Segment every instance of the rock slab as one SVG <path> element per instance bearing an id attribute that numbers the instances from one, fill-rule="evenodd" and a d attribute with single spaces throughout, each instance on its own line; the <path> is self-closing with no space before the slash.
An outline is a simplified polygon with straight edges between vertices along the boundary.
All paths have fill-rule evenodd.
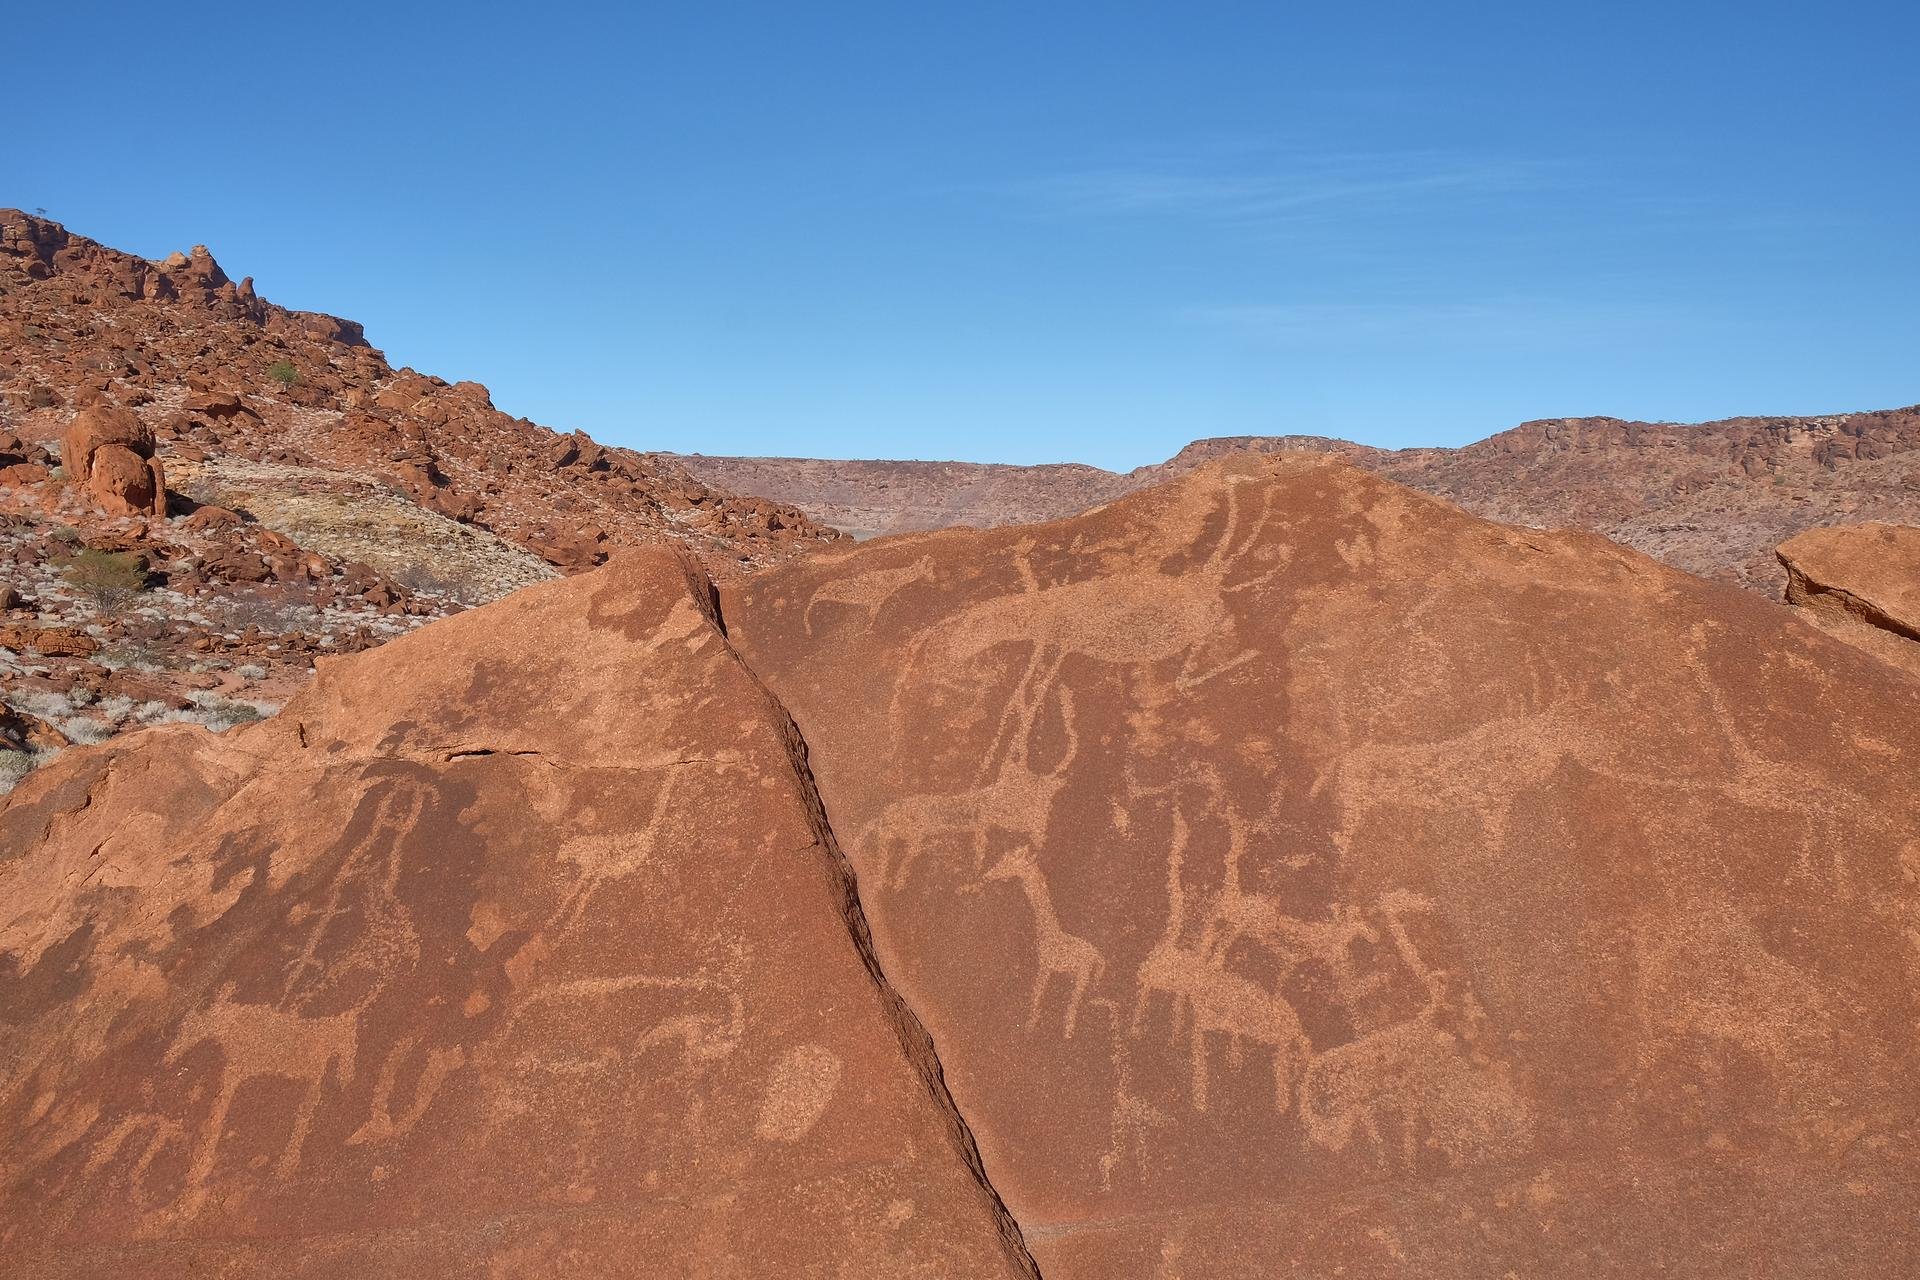
<path id="1" fill-rule="evenodd" d="M 635 554 L 592 576 L 535 588 L 364 656 L 335 660 L 278 719 L 219 738 L 195 728 L 160 729 L 67 757 L 28 779 L 0 812 L 0 1242 L 16 1276 L 710 1276 L 862 1274 L 914 1277 L 1031 1275 L 1031 1262 L 988 1186 L 922 1030 L 874 965 L 848 871 L 831 841 L 792 725 L 735 657 L 710 612 L 711 588 L 687 562 L 666 552 Z"/>
<path id="2" fill-rule="evenodd" d="M 1500 527 L 1341 463 L 1241 458 L 1049 526 L 894 537 L 726 587 L 732 638 L 807 734 L 828 808 L 857 871 L 883 965 L 931 1029 L 989 1172 L 1048 1276 L 1907 1275 L 1920 1251 L 1920 949 L 1920 681 L 1905 680 L 1751 593 L 1694 579 L 1597 537 Z"/>

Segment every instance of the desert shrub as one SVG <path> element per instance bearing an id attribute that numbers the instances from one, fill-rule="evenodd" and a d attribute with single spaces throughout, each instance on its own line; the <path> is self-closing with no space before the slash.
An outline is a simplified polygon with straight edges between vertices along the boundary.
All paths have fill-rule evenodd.
<path id="1" fill-rule="evenodd" d="M 114 610 L 122 607 L 147 586 L 148 574 L 146 563 L 142 557 L 130 552 L 108 552 L 84 547 L 67 561 L 62 572 L 68 583 L 103 609 Z"/>
<path id="2" fill-rule="evenodd" d="M 401 567 L 391 575 L 394 581 L 413 592 L 444 597 L 459 597 L 462 588 L 456 577 L 435 564 L 424 562 L 412 562 Z"/>
<path id="3" fill-rule="evenodd" d="M 266 372 L 268 377 L 286 390 L 302 381 L 298 370 L 290 361 L 283 359 L 270 364 Z"/>
<path id="4" fill-rule="evenodd" d="M 70 695 L 49 691 L 16 689 L 8 692 L 5 699 L 6 703 L 19 711 L 56 724 L 74 714 L 77 704 Z"/>
<path id="5" fill-rule="evenodd" d="M 76 717 L 60 722 L 58 726 L 68 739 L 78 745 L 91 745 L 106 741 L 114 735 L 114 727 L 110 723 L 88 717 Z"/>
<path id="6" fill-rule="evenodd" d="M 253 704 L 225 699 L 211 694 L 190 695 L 195 703 L 193 717 L 212 731 L 219 732 L 241 725 L 255 722 L 263 718 L 263 712 Z"/>
<path id="7" fill-rule="evenodd" d="M 146 645 L 123 642 L 96 655 L 92 660 L 98 665 L 112 671 L 127 669 L 138 671 L 151 671 L 159 669 L 162 665 L 155 651 Z"/>
<path id="8" fill-rule="evenodd" d="M 6 795 L 39 763 L 33 753 L 9 749 L 0 749 L 0 795 Z"/>

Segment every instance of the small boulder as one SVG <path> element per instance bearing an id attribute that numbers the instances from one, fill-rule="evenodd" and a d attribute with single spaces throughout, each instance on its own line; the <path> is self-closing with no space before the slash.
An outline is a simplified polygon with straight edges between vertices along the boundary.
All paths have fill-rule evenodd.
<path id="1" fill-rule="evenodd" d="M 189 531 L 200 532 L 239 527 L 244 521 L 239 514 L 227 508 L 209 504 L 200 506 L 182 522 L 182 527 Z"/>
<path id="2" fill-rule="evenodd" d="M 46 657 L 88 657 L 98 649 L 98 643 L 83 632 L 63 627 L 40 627 L 16 624 L 0 626 L 0 646 L 18 652 L 34 652 Z"/>
<path id="3" fill-rule="evenodd" d="M 17 488 L 32 484 L 41 483 L 49 479 L 51 474 L 47 467 L 38 464 L 21 462 L 0 467 L 0 488 Z"/>

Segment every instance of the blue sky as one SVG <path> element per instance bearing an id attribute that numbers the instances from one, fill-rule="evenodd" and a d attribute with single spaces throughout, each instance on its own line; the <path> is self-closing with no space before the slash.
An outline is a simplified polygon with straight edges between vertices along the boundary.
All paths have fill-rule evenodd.
<path id="1" fill-rule="evenodd" d="M 276 302 L 357 318 L 396 364 L 488 384 L 501 408 L 632 447 L 713 452 L 1147 464 L 1201 435 L 1310 431 L 1388 445 L 1466 442 L 1528 418 L 1589 413 L 1676 420 L 1882 407 L 1920 401 L 1920 4 L 1195 3 L 731 4 L 31 5 L 9 19 L 15 111 L 0 202 L 44 208 L 78 232 L 154 257 L 199 241 Z"/>

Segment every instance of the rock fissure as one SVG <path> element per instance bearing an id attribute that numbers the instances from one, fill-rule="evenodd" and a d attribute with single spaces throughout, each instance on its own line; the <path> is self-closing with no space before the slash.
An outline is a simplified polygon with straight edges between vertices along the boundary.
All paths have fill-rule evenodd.
<path id="1" fill-rule="evenodd" d="M 1816 609 L 1824 608 L 1843 614 L 1850 620 L 1876 629 L 1905 640 L 1920 643 L 1920 629 L 1909 625 L 1883 611 L 1871 602 L 1843 588 L 1814 582 L 1789 565 L 1790 581 L 1788 596 L 1789 602 Z"/>
<path id="2" fill-rule="evenodd" d="M 944 1067 L 930 1032 L 885 971 L 876 952 L 853 865 L 839 845 L 809 760 L 807 741 L 790 713 L 728 639 L 721 619 L 719 595 L 708 582 L 712 610 L 707 615 L 741 669 L 759 690 L 777 723 L 816 838 L 813 846 L 824 854 L 825 869 L 832 878 L 844 922 L 862 964 L 878 990 L 890 1022 L 907 1057 L 943 1115 L 958 1152 L 991 1205 L 1009 1261 L 1027 1276 L 1040 1280 L 1041 1271 L 1028 1248 L 1022 1227 L 990 1178 L 971 1127 L 947 1086 Z"/>

